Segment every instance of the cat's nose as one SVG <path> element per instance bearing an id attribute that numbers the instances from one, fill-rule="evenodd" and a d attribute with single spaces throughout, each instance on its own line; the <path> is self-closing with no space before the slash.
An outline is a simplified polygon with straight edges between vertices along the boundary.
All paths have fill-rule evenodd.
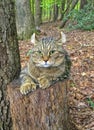
<path id="1" fill-rule="evenodd" d="M 43 59 L 46 63 L 49 59 L 49 57 L 48 56 L 44 56 Z"/>

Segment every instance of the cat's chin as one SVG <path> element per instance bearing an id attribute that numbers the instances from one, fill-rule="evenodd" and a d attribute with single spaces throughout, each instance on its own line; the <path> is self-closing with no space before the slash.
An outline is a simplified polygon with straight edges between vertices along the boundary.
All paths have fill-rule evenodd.
<path id="1" fill-rule="evenodd" d="M 38 67 L 47 68 L 53 67 L 57 67 L 61 65 L 63 63 L 59 64 L 37 64 L 34 66 Z"/>
<path id="2" fill-rule="evenodd" d="M 38 64 L 35 66 L 40 67 L 47 68 L 53 66 L 50 64 Z"/>

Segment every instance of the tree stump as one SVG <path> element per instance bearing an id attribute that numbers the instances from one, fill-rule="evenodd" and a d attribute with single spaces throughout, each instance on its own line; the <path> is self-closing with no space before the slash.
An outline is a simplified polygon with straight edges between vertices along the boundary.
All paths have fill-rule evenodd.
<path id="1" fill-rule="evenodd" d="M 48 88 L 44 90 L 43 90 L 39 88 L 36 91 L 32 92 L 25 96 L 21 94 L 19 90 L 20 82 L 17 80 L 9 84 L 7 88 L 8 96 L 10 103 L 11 114 L 13 122 L 13 130 L 78 130 L 75 126 L 70 124 L 69 110 L 68 107 L 68 100 L 67 89 L 70 83 L 69 80 L 65 80 L 64 82 L 59 82 Z"/>

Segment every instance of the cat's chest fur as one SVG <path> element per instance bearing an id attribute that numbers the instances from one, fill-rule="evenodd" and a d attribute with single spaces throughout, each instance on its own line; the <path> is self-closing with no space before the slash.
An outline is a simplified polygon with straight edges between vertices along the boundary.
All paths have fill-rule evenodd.
<path id="1" fill-rule="evenodd" d="M 46 68 L 42 67 L 37 67 L 33 64 L 30 62 L 28 64 L 29 73 L 32 77 L 39 78 L 39 77 L 44 75 L 45 76 L 49 77 L 53 77 L 53 78 L 61 75 L 65 70 L 65 66 L 63 63 L 61 66 L 55 67 L 50 67 Z"/>
<path id="2" fill-rule="evenodd" d="M 31 36 L 31 40 L 32 44 L 34 41 L 34 47 L 32 48 L 32 52 L 28 63 L 27 66 L 26 70 L 22 72 L 21 76 L 20 76 L 22 79 L 22 83 L 20 89 L 20 90 L 22 94 L 26 94 L 32 91 L 36 90 L 37 86 L 43 89 L 50 87 L 53 83 L 54 81 L 57 82 L 58 80 L 62 80 L 68 77 L 70 69 L 71 62 L 70 61 L 69 56 L 68 56 L 66 51 L 63 49 L 62 44 L 60 46 L 60 43 L 56 41 L 52 38 L 43 38 L 41 42 L 35 43 L 35 34 L 33 34 L 32 38 Z M 65 36 L 62 32 L 62 42 L 65 42 Z M 65 78 L 62 78 L 63 77 Z"/>

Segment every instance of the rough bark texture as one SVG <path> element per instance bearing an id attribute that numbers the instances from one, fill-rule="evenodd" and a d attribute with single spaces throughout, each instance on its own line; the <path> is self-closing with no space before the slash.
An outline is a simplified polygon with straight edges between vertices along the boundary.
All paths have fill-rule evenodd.
<path id="1" fill-rule="evenodd" d="M 36 27 L 39 27 L 42 22 L 41 15 L 42 17 L 42 11 L 40 6 L 41 4 L 41 0 L 35 0 L 35 23 Z"/>
<path id="2" fill-rule="evenodd" d="M 14 4 L 13 0 L 0 0 L 0 130 L 11 130 L 12 123 L 10 113 L 10 109 L 9 102 L 6 98 L 6 87 L 9 82 L 15 77 L 19 74 L 20 68 L 20 61 L 18 49 L 17 39 L 15 21 L 14 8 Z"/>
<path id="3" fill-rule="evenodd" d="M 13 130 L 78 130 L 75 126 L 75 125 L 70 124 L 69 110 L 68 107 L 67 99 L 68 99 L 67 87 L 69 86 L 70 82 L 66 80 L 67 81 L 61 82 L 59 82 L 49 88 L 42 90 L 38 88 L 37 90 L 33 92 L 28 95 L 24 96 L 19 92 L 19 85 L 20 87 L 19 81 L 15 81 L 11 83 L 8 87 L 8 97 L 10 101 L 10 105 L 12 118 L 13 122 Z"/>
<path id="4" fill-rule="evenodd" d="M 27 39 L 31 37 L 31 34 L 35 31 L 34 20 L 33 13 L 32 15 L 30 4 L 30 0 L 17 0 L 15 1 L 16 3 L 16 19 L 17 31 L 19 38 L 23 39 Z"/>

